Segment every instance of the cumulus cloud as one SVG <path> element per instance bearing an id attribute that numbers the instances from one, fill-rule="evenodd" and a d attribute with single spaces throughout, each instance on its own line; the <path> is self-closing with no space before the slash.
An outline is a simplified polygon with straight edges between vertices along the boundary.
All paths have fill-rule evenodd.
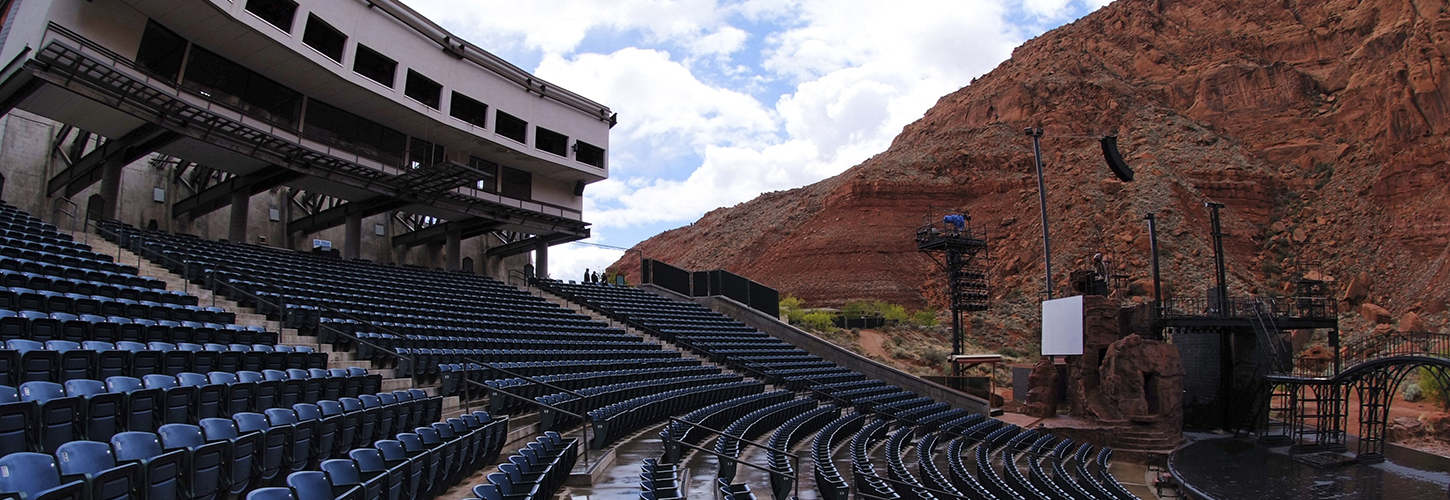
<path id="1" fill-rule="evenodd" d="M 708 210 L 749 200 L 763 192 L 796 187 L 833 175 L 885 149 L 896 134 L 944 95 L 958 89 L 1007 58 L 1016 44 L 1058 22 L 1104 5 L 1110 0 L 693 0 L 559 0 L 544 2 L 412 0 L 408 3 L 456 33 L 487 48 L 502 47 L 537 53 L 539 77 L 609 105 L 622 116 L 609 141 L 612 178 L 589 186 L 585 195 L 586 219 L 620 239 L 608 243 L 627 246 L 646 236 L 628 231 L 689 223 Z M 551 255 L 556 271 L 588 261 L 600 266 L 612 250 L 565 244 Z"/>

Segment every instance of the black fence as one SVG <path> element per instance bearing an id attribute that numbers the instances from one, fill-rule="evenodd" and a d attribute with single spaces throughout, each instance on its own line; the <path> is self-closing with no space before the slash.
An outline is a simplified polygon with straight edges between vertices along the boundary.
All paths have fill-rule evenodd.
<path id="1" fill-rule="evenodd" d="M 708 296 L 725 296 L 771 316 L 779 317 L 779 294 L 776 290 L 730 272 L 722 270 L 698 271 L 691 272 L 651 259 L 647 259 L 642 262 L 642 283 L 650 283 L 687 296 L 701 297 Z"/>

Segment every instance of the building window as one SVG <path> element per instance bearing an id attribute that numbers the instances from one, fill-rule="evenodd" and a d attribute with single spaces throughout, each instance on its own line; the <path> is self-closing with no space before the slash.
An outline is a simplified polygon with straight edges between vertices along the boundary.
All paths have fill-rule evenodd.
<path id="1" fill-rule="evenodd" d="M 479 178 L 476 185 L 478 189 L 492 193 L 498 192 L 498 170 L 499 166 L 495 163 L 475 157 L 470 157 L 469 166 L 478 172 Z"/>
<path id="2" fill-rule="evenodd" d="M 452 95 L 450 109 L 450 115 L 481 128 L 486 128 L 487 105 L 475 100 L 455 91 Z"/>
<path id="3" fill-rule="evenodd" d="M 568 137 L 562 134 L 540 127 L 536 127 L 535 134 L 535 144 L 536 148 L 559 156 L 567 156 L 568 141 Z"/>
<path id="4" fill-rule="evenodd" d="M 381 125 L 315 99 L 309 99 L 303 133 L 311 138 L 374 158 L 388 165 L 402 165 L 407 144 L 407 136 L 395 130 Z"/>
<path id="5" fill-rule="evenodd" d="M 531 173 L 526 171 L 519 170 L 503 166 L 502 171 L 500 193 L 504 196 L 521 200 L 530 200 L 532 183 Z"/>
<path id="6" fill-rule="evenodd" d="M 136 58 L 136 62 L 138 67 L 160 77 L 173 81 L 177 80 L 182 64 L 187 42 L 184 38 L 149 19 L 144 31 Z"/>
<path id="7" fill-rule="evenodd" d="M 434 109 L 439 109 L 441 96 L 441 85 L 410 69 L 408 69 L 405 84 L 405 95 Z"/>
<path id="8" fill-rule="evenodd" d="M 575 157 L 577 161 L 599 168 L 604 168 L 605 153 L 604 149 L 598 147 L 581 141 L 576 141 L 575 145 Z"/>
<path id="9" fill-rule="evenodd" d="M 257 118 L 295 130 L 303 99 L 301 94 L 223 57 L 198 46 L 193 46 L 186 67 L 186 76 L 183 86 L 212 99 L 229 105 Z"/>
<path id="10" fill-rule="evenodd" d="M 496 133 L 513 140 L 522 143 L 526 143 L 526 136 L 527 122 L 499 110 L 496 114 L 495 125 Z"/>
<path id="11" fill-rule="evenodd" d="M 245 9 L 265 21 L 286 32 L 291 33 L 293 21 L 298 5 L 294 0 L 247 0 Z"/>
<path id="12" fill-rule="evenodd" d="M 303 43 L 337 62 L 342 62 L 347 36 L 334 28 L 314 15 L 309 14 L 303 37 Z"/>
<path id="13" fill-rule="evenodd" d="M 361 44 L 358 43 L 353 68 L 356 73 L 391 88 L 393 87 L 397 65 L 395 61 Z"/>
<path id="14" fill-rule="evenodd" d="M 435 164 L 444 161 L 444 147 L 440 145 L 414 137 L 410 139 L 409 158 L 409 167 L 415 169 Z"/>

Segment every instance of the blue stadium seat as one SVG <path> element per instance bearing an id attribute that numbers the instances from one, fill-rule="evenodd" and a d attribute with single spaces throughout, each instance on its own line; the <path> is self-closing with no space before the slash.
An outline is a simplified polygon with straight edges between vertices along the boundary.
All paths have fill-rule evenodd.
<path id="1" fill-rule="evenodd" d="M 204 418 L 199 422 L 204 436 L 208 442 L 220 442 L 227 443 L 228 458 L 224 462 L 227 468 L 224 484 L 229 494 L 236 495 L 248 489 L 258 473 L 254 465 L 258 463 L 257 454 L 260 449 L 263 434 L 259 432 L 242 433 L 233 420 L 225 418 Z"/>
<path id="2" fill-rule="evenodd" d="M 185 456 L 182 484 L 185 497 L 194 500 L 214 500 L 224 494 L 228 485 L 224 463 L 228 458 L 227 443 L 219 441 L 211 442 L 206 441 L 201 428 L 194 425 L 179 423 L 173 423 L 160 426 L 158 432 L 163 448 L 168 451 L 177 450 L 183 451 Z"/>
<path id="3" fill-rule="evenodd" d="M 350 459 L 330 459 L 322 462 L 320 467 L 334 489 L 340 488 L 361 487 L 363 491 L 363 500 L 386 500 L 383 494 L 386 486 L 386 477 L 382 475 L 376 475 L 368 477 L 364 477 L 359 470 L 356 463 Z"/>
<path id="4" fill-rule="evenodd" d="M 290 428 L 289 434 L 290 442 L 287 448 L 286 461 L 290 464 L 291 472 L 296 472 L 306 469 L 313 460 L 314 441 L 316 437 L 317 427 L 320 422 L 316 420 L 299 420 L 295 410 L 288 408 L 270 408 L 263 411 L 271 427 L 285 427 Z"/>
<path id="5" fill-rule="evenodd" d="M 27 452 L 19 452 L 0 457 L 0 469 L 7 472 L 0 475 L 0 495 L 12 496 L 21 500 L 85 500 L 84 481 L 73 481 L 62 483 L 59 471 L 53 457 L 47 454 Z"/>
<path id="6" fill-rule="evenodd" d="M 400 500 L 407 478 L 407 469 L 403 467 L 392 468 L 387 465 L 379 451 L 373 448 L 361 448 L 350 451 L 348 455 L 355 463 L 360 473 L 363 478 L 379 477 L 382 482 L 383 492 L 382 496 L 383 500 Z"/>
<path id="7" fill-rule="evenodd" d="M 139 464 L 134 463 L 118 464 L 110 446 L 107 442 L 91 441 L 73 441 L 60 446 L 55 455 L 63 481 L 82 480 L 91 500 L 125 500 L 132 497 L 132 492 L 141 484 L 141 470 Z"/>
<path id="8" fill-rule="evenodd" d="M 326 416 L 318 405 L 307 403 L 298 403 L 292 406 L 299 421 L 310 422 L 316 422 L 316 432 L 312 441 L 312 457 L 314 464 L 326 459 L 332 458 L 337 444 L 337 440 L 343 420 L 341 415 Z"/>
<path id="9" fill-rule="evenodd" d="M 292 489 L 285 487 L 265 487 L 249 492 L 246 497 L 246 500 L 298 500 Z"/>
<path id="10" fill-rule="evenodd" d="M 376 441 L 375 445 L 387 468 L 402 470 L 402 485 L 400 491 L 400 497 L 408 499 L 417 498 L 423 482 L 425 461 L 411 459 L 400 441 L 385 439 Z"/>
<path id="11" fill-rule="evenodd" d="M 361 500 L 363 493 L 361 486 L 352 486 L 334 487 L 329 482 L 325 473 L 318 471 L 304 471 L 290 474 L 286 480 L 288 485 L 296 495 L 296 500 Z"/>
<path id="12" fill-rule="evenodd" d="M 81 423 L 83 419 L 83 399 L 79 397 L 71 397 L 66 395 L 64 387 L 60 384 L 52 382 L 33 381 L 24 383 L 19 387 L 20 400 L 35 403 L 37 407 L 34 430 L 38 431 L 37 442 L 39 446 L 38 450 L 47 453 L 54 453 L 63 443 L 79 439 L 82 435 Z"/>
<path id="13" fill-rule="evenodd" d="M 207 375 L 211 383 L 223 385 L 226 389 L 225 397 L 222 406 L 223 415 L 233 415 L 244 412 L 250 412 L 254 407 L 255 384 L 241 383 L 236 374 L 223 372 L 212 372 Z"/>
<path id="14" fill-rule="evenodd" d="M 138 431 L 153 432 L 159 424 L 162 409 L 161 392 L 156 389 L 145 389 L 142 380 L 132 377 L 118 377 L 106 378 L 107 392 L 117 392 L 126 394 L 127 402 L 122 420 L 123 427 L 129 431 Z"/>
<path id="15" fill-rule="evenodd" d="M 270 425 L 265 415 L 251 412 L 240 412 L 232 416 L 240 432 L 259 432 L 262 436 L 259 443 L 257 468 L 261 471 L 256 478 L 263 482 L 270 482 L 281 475 L 282 470 L 291 464 L 287 461 L 289 448 L 292 444 L 290 435 L 291 427 L 283 426 L 274 427 Z"/>
<path id="16" fill-rule="evenodd" d="M 122 431 L 122 420 L 126 398 L 125 393 L 115 393 L 107 391 L 104 383 L 97 380 L 77 379 L 64 382 L 65 391 L 68 396 L 83 398 L 84 420 L 81 424 L 83 436 L 92 441 L 108 442 L 113 435 Z"/>
<path id="17" fill-rule="evenodd" d="M 110 441 L 117 460 L 121 462 L 134 462 L 140 465 L 142 481 L 138 490 L 142 498 L 150 500 L 183 500 L 180 479 L 184 471 L 184 454 L 180 451 L 164 452 L 157 435 L 151 432 L 129 431 L 116 434 Z"/>
<path id="18" fill-rule="evenodd" d="M 196 387 L 180 385 L 176 377 L 169 375 L 154 374 L 143 376 L 144 388 L 160 391 L 161 395 L 162 409 L 161 413 L 162 423 L 184 423 L 196 421 L 197 408 L 199 404 L 199 392 Z"/>
<path id="19" fill-rule="evenodd" d="M 14 339 L 6 342 L 6 347 L 18 353 L 19 359 L 16 371 L 19 383 L 34 381 L 54 381 L 59 379 L 59 352 L 46 350 L 43 343 L 26 339 Z"/>
<path id="20" fill-rule="evenodd" d="M 57 371 L 61 382 L 74 379 L 89 379 L 95 377 L 94 368 L 98 354 L 94 351 L 82 348 L 81 343 L 65 340 L 52 340 L 45 343 L 46 350 L 58 352 Z"/>
<path id="21" fill-rule="evenodd" d="M 441 457 L 441 450 L 432 449 L 426 446 L 419 435 L 415 433 L 399 433 L 396 437 L 411 460 L 420 465 L 423 471 L 418 489 L 421 495 L 432 496 L 440 486 L 441 477 L 439 473 Z"/>

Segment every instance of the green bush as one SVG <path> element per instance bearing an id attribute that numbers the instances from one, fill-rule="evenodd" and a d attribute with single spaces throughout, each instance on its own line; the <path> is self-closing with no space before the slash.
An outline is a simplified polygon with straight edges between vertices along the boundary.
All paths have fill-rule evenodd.
<path id="1" fill-rule="evenodd" d="M 924 327 L 932 327 L 937 326 L 938 322 L 937 317 L 937 312 L 934 310 L 921 310 L 914 313 L 911 320 L 914 324 Z"/>
<path id="2" fill-rule="evenodd" d="M 801 318 L 800 323 L 810 329 L 817 331 L 830 331 L 834 329 L 834 315 L 830 313 L 821 311 L 817 311 L 804 314 Z"/>
<path id="3" fill-rule="evenodd" d="M 1004 347 L 998 351 L 1002 356 L 1014 358 L 1022 356 L 1022 353 L 1013 348 L 1009 347 Z"/>
<path id="4" fill-rule="evenodd" d="M 1447 387 L 1442 379 L 1450 375 L 1444 368 L 1421 367 L 1419 371 L 1419 380 L 1418 385 L 1427 400 L 1445 409 L 1450 409 L 1450 387 Z"/>

